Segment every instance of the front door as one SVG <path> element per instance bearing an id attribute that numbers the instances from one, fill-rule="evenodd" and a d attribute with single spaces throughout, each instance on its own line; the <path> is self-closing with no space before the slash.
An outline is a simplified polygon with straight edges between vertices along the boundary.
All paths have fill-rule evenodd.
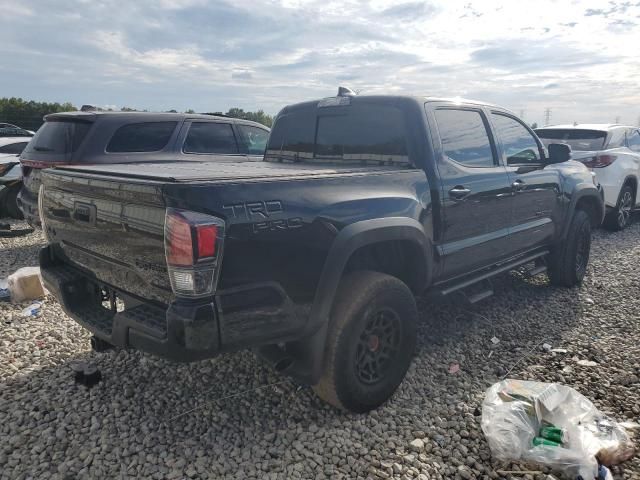
<path id="1" fill-rule="evenodd" d="M 511 238 L 509 244 L 510 253 L 515 254 L 531 250 L 539 246 L 550 245 L 556 237 L 556 231 L 562 220 L 562 198 L 560 174 L 556 166 L 551 165 L 545 167 L 542 146 L 531 131 L 518 119 L 504 112 L 492 111 L 491 119 L 497 139 L 498 149 L 509 174 L 513 195 L 511 218 Z"/>
<path id="2" fill-rule="evenodd" d="M 510 182 L 505 167 L 499 162 L 486 115 L 482 109 L 474 106 L 435 106 L 430 111 L 430 116 L 436 126 L 433 138 L 436 149 L 436 163 L 442 184 L 443 223 L 442 242 L 438 247 L 443 259 L 443 278 L 450 278 L 493 263 L 503 257 L 508 243 L 510 214 L 512 198 Z"/>

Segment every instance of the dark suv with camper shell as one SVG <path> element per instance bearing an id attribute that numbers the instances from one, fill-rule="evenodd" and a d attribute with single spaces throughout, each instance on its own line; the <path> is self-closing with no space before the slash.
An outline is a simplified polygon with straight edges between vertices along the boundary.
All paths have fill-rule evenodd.
<path id="1" fill-rule="evenodd" d="M 133 112 L 67 112 L 47 115 L 44 122 L 20 157 L 23 171 L 23 186 L 18 199 L 18 204 L 28 222 L 34 226 L 39 226 L 37 202 L 41 170 L 48 167 L 59 167 L 63 165 L 133 163 L 149 161 L 226 161 L 261 160 L 269 133 L 269 128 L 254 122 L 217 115 Z"/>

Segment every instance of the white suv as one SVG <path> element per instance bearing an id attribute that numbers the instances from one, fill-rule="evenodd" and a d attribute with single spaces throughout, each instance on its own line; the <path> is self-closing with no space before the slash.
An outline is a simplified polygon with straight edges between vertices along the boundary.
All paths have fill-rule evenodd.
<path id="1" fill-rule="evenodd" d="M 640 128 L 620 125 L 600 124 L 576 124 L 551 126 L 536 129 L 535 132 L 545 145 L 561 142 L 570 145 L 572 149 L 572 158 L 582 162 L 594 172 L 598 181 L 603 188 L 607 213 L 603 225 L 610 230 L 621 230 L 629 224 L 631 212 L 640 204 L 640 197 L 637 193 L 640 175 Z"/>

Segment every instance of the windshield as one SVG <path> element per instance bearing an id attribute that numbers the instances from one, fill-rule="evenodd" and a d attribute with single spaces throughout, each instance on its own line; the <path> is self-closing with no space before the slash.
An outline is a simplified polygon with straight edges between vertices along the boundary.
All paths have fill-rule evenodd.
<path id="1" fill-rule="evenodd" d="M 606 131 L 572 129 L 542 129 L 535 132 L 547 148 L 550 143 L 563 143 L 568 145 L 575 151 L 593 151 L 600 150 L 604 147 L 604 143 L 607 135 Z"/>
<path id="2" fill-rule="evenodd" d="M 371 161 L 380 164 L 409 164 L 404 117 L 402 111 L 396 107 L 384 105 L 363 104 L 329 108 L 315 107 L 297 110 L 278 117 L 270 135 L 269 142 L 265 156 L 266 160 L 313 162 L 314 161 L 360 163 Z"/>
<path id="3" fill-rule="evenodd" d="M 92 125 L 91 123 L 74 121 L 47 121 L 36 133 L 23 152 L 25 154 L 51 154 L 46 156 L 48 161 L 64 161 L 68 155 L 76 151 Z"/>

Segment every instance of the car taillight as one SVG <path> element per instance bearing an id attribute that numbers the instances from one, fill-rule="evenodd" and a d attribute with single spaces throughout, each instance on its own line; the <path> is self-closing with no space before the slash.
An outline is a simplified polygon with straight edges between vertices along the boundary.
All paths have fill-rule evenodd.
<path id="1" fill-rule="evenodd" d="M 601 155 L 597 155 L 593 157 L 583 160 L 583 162 L 587 167 L 592 168 L 602 168 L 610 165 L 618 158 L 614 155 L 610 155 L 605 154 Z"/>
<path id="2" fill-rule="evenodd" d="M 165 229 L 164 233 L 166 262 L 173 292 L 177 295 L 194 297 L 209 295 L 215 292 L 221 262 L 225 223 L 222 219 L 200 213 L 176 209 L 167 208 L 165 218 Z"/>

